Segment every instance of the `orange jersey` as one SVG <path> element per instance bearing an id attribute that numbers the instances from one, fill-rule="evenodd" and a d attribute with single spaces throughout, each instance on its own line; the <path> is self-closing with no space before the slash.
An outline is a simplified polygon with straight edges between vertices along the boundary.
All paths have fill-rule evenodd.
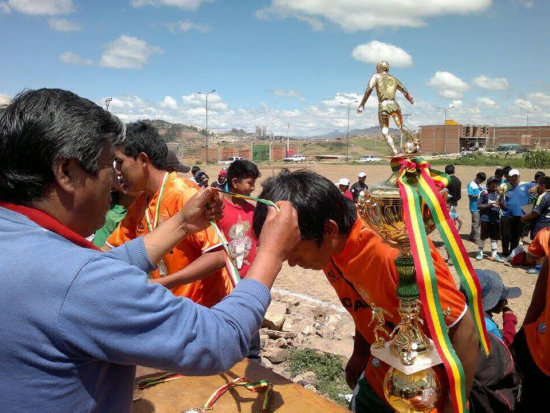
<path id="1" fill-rule="evenodd" d="M 546 291 L 546 302 L 543 310 L 535 322 L 523 326 L 527 343 L 532 357 L 535 362 L 541 371 L 548 376 L 550 376 L 550 332 L 548 328 L 550 325 L 550 282 L 547 282 Z M 548 238 L 550 238 L 549 232 L 550 228 L 545 228 L 537 233 L 532 246 L 541 234 L 546 239 L 542 243 L 541 250 L 544 248 L 548 254 Z M 528 251 L 531 253 L 531 245 Z"/>
<path id="2" fill-rule="evenodd" d="M 528 248 L 528 253 L 538 259 L 547 256 L 550 252 L 549 244 L 550 240 L 550 227 L 539 230 L 534 239 Z"/>
<path id="3" fill-rule="evenodd" d="M 369 344 L 375 343 L 374 329 L 377 325 L 376 321 L 372 322 L 372 313 L 371 306 L 385 309 L 386 330 L 389 335 L 400 320 L 398 312 L 399 302 L 396 293 L 398 281 L 398 274 L 394 261 L 398 254 L 398 250 L 384 244 L 378 236 L 363 225 L 359 217 L 349 236 L 344 251 L 333 257 L 331 261 L 324 269 L 326 277 L 337 293 L 342 303 L 353 318 L 357 329 Z M 450 327 L 461 319 L 467 309 L 464 295 L 460 293 L 450 272 L 431 242 L 432 256 L 437 276 L 439 294 L 443 310 L 450 308 L 450 314 L 446 320 Z M 382 386 L 384 377 L 390 366 L 371 356 L 365 370 L 365 378 L 381 400 L 385 400 Z M 440 369 L 442 385 L 446 382 L 444 369 Z M 426 324 L 424 323 L 425 332 L 429 335 Z M 421 317 L 424 321 L 424 315 L 421 311 Z"/>
<path id="4" fill-rule="evenodd" d="M 149 232 L 145 214 L 147 208 L 152 226 L 159 199 L 160 188 L 148 202 L 145 193 L 140 194 L 128 209 L 126 216 L 107 240 L 107 246 L 115 247 Z M 166 266 L 168 275 L 186 267 L 204 253 L 219 246 L 220 241 L 213 228 L 209 227 L 208 229 L 188 236 L 163 257 L 163 261 Z M 197 303 L 210 307 L 222 300 L 231 290 L 231 285 L 224 270 L 221 270 L 202 280 L 172 288 L 171 290 L 174 295 L 187 297 Z M 167 179 L 160 205 L 158 225 L 167 220 L 174 215 L 185 205 L 188 200 L 198 192 L 197 186 L 187 179 L 180 177 L 175 173 L 170 173 Z M 155 270 L 152 274 L 153 278 L 160 278 L 159 270 Z"/>

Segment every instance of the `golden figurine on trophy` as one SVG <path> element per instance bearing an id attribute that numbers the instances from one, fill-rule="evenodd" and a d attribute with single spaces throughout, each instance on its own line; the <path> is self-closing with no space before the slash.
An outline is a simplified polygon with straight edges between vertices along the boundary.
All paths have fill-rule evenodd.
<path id="1" fill-rule="evenodd" d="M 400 81 L 395 77 L 389 74 L 389 63 L 383 60 L 378 63 L 376 67 L 377 72 L 371 76 L 368 85 L 361 102 L 357 109 L 357 113 L 362 113 L 365 105 L 374 88 L 376 89 L 378 100 L 378 117 L 380 126 L 382 133 L 394 156 L 403 153 L 411 154 L 419 151 L 419 141 L 415 134 L 405 127 L 403 123 L 403 118 L 400 107 L 395 98 L 396 91 L 400 91 L 411 104 L 414 104 L 413 99 Z M 393 118 L 396 125 L 401 130 L 401 137 L 405 139 L 405 143 L 404 148 L 397 149 L 389 132 L 389 117 Z"/>

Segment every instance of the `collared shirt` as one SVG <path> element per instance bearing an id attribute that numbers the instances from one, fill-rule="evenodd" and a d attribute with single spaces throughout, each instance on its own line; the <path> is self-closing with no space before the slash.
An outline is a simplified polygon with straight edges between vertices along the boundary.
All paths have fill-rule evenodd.
<path id="1" fill-rule="evenodd" d="M 522 208 L 525 205 L 529 204 L 529 189 L 536 184 L 529 182 L 522 182 L 515 187 L 511 186 L 505 193 L 505 198 L 506 208 L 503 214 L 505 216 L 518 216 L 520 217 L 524 215 Z"/>
<path id="2" fill-rule="evenodd" d="M 157 210 L 160 188 L 149 201 L 145 193 L 140 194 L 129 208 L 126 216 L 107 240 L 107 246 L 115 247 L 149 232 L 145 215 L 146 207 L 152 220 Z M 220 240 L 212 227 L 187 237 L 162 258 L 167 270 L 168 275 L 174 273 L 190 264 L 204 253 L 220 246 Z M 204 279 L 170 289 L 175 295 L 187 297 L 200 304 L 210 307 L 217 303 L 231 291 L 230 281 L 224 269 L 219 271 Z M 187 179 L 179 177 L 176 172 L 169 174 L 160 204 L 158 224 L 160 225 L 178 212 L 192 196 L 197 193 L 196 185 Z M 161 278 L 159 270 L 152 271 L 153 278 Z"/>
<path id="3" fill-rule="evenodd" d="M 373 312 L 371 306 L 385 309 L 386 331 L 390 334 L 393 327 L 399 323 L 400 319 L 398 312 L 399 301 L 396 294 L 398 275 L 394 260 L 398 254 L 398 250 L 384 244 L 378 236 L 363 225 L 362 221 L 358 218 L 349 235 L 344 250 L 339 254 L 334 256 L 331 261 L 323 270 L 329 282 L 336 291 L 343 305 L 353 317 L 356 328 L 370 345 L 375 342 L 374 329 L 377 323 L 371 323 Z M 456 324 L 463 316 L 467 308 L 464 296 L 459 291 L 454 280 L 445 263 L 430 241 L 432 257 L 438 282 L 438 290 L 441 301 L 442 308 L 451 310 L 446 320 L 449 326 Z M 372 364 L 372 356 L 365 369 L 365 378 L 381 400 L 385 400 L 382 386 L 384 377 L 389 367 L 384 362 Z M 424 330 L 428 331 L 424 322 Z"/>

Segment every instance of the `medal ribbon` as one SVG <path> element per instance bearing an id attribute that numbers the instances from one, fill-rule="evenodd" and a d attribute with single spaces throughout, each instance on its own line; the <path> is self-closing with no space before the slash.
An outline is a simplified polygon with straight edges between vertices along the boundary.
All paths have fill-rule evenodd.
<path id="1" fill-rule="evenodd" d="M 243 377 L 240 377 L 235 379 L 231 382 L 215 390 L 203 407 L 204 410 L 208 410 L 212 409 L 217 400 L 229 389 L 239 386 L 243 387 L 252 392 L 265 392 L 266 394 L 262 406 L 262 412 L 268 412 L 269 404 L 273 385 L 265 380 L 261 380 L 256 382 L 251 382 L 247 379 Z"/>
<path id="2" fill-rule="evenodd" d="M 422 200 L 426 204 L 449 253 L 466 292 L 480 342 L 486 354 L 490 351 L 489 339 L 486 331 L 481 302 L 480 286 L 461 239 L 450 217 L 442 197 L 439 192 L 449 181 L 448 175 L 435 171 L 431 171 L 429 163 L 420 158 L 410 160 L 392 161 L 392 170 L 399 170 L 398 184 L 403 204 L 403 212 L 407 230 L 410 235 L 411 248 L 422 305 L 430 333 L 447 372 L 455 412 L 461 413 L 468 411 L 463 367 L 452 346 L 448 333 L 437 287 L 437 280 L 422 214 Z"/>
<path id="3" fill-rule="evenodd" d="M 159 215 L 161 207 L 161 204 L 165 188 L 169 174 L 168 172 L 165 172 L 161 185 L 157 202 L 156 207 L 153 224 L 151 224 L 147 203 L 145 209 L 145 217 L 147 225 L 149 232 L 152 232 L 158 225 Z"/>

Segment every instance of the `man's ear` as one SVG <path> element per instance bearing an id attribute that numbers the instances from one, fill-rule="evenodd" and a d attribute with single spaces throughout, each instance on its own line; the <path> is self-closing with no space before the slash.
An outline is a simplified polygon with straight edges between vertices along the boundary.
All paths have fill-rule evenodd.
<path id="1" fill-rule="evenodd" d="M 233 189 L 235 185 L 237 185 L 239 183 L 239 179 L 235 177 L 233 178 L 232 179 L 230 183 L 230 189 Z"/>
<path id="2" fill-rule="evenodd" d="M 141 151 L 137 158 L 137 162 L 138 161 L 144 165 L 150 162 L 149 158 L 147 154 Z"/>
<path id="3" fill-rule="evenodd" d="M 333 220 L 329 220 L 325 223 L 324 228 L 324 236 L 328 236 L 329 237 L 334 238 L 339 236 L 339 231 L 338 224 Z"/>
<path id="4" fill-rule="evenodd" d="M 64 191 L 70 193 L 74 193 L 74 192 L 79 174 L 79 168 L 78 162 L 74 159 L 59 159 L 55 164 L 53 170 L 55 180 L 58 186 Z"/>

